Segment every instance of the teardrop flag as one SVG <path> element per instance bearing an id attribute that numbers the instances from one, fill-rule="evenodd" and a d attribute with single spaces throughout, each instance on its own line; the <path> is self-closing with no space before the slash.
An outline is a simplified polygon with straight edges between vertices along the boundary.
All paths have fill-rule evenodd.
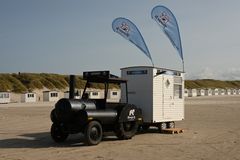
<path id="1" fill-rule="evenodd" d="M 165 34 L 169 39 L 174 47 L 175 48 L 176 48 L 183 62 L 183 57 L 181 40 L 180 35 L 179 29 L 176 18 L 170 10 L 164 6 L 157 6 L 153 8 L 151 14 L 152 20 L 153 18 L 162 29 Z"/>
<path id="2" fill-rule="evenodd" d="M 154 66 L 153 61 L 151 57 L 151 55 L 142 36 L 140 32 L 134 23 L 129 20 L 128 19 L 119 17 L 120 18 L 116 18 L 112 23 L 112 27 L 113 31 L 119 34 L 123 37 L 131 42 L 139 48 L 151 61 L 153 66 Z"/>

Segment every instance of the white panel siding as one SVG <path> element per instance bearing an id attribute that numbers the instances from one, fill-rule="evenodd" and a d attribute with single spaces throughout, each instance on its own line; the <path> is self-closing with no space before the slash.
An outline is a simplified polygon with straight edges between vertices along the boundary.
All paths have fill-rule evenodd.
<path id="1" fill-rule="evenodd" d="M 163 76 L 161 75 L 157 76 L 153 79 L 153 121 L 160 122 L 163 118 L 163 92 L 162 88 L 163 86 L 162 80 L 163 82 Z"/>
<path id="2" fill-rule="evenodd" d="M 133 104 L 142 109 L 143 117 L 144 122 L 152 123 L 170 121 L 176 121 L 184 119 L 184 74 L 179 72 L 174 72 L 170 71 L 170 74 L 161 71 L 166 71 L 166 69 L 162 69 L 150 67 L 130 67 L 122 69 L 122 78 L 128 80 L 128 93 L 129 103 Z M 148 74 L 126 74 L 131 73 L 135 71 L 140 71 L 142 70 L 147 70 Z M 124 100 L 125 95 L 125 91 L 123 86 L 122 95 L 122 100 Z M 141 72 L 135 72 L 138 73 L 143 73 Z M 175 83 L 175 88 L 173 87 Z"/>

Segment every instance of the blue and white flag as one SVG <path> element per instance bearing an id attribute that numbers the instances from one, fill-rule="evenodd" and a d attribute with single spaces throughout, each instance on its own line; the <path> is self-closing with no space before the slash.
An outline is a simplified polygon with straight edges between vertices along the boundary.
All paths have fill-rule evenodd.
<path id="1" fill-rule="evenodd" d="M 176 48 L 183 62 L 183 57 L 181 41 L 179 29 L 176 18 L 175 17 L 171 11 L 167 8 L 163 6 L 157 6 L 153 8 L 151 14 L 152 19 L 154 19 L 157 23 L 161 27 L 163 31 L 169 39 L 174 47 L 175 48 Z"/>
<path id="2" fill-rule="evenodd" d="M 121 18 L 116 18 L 112 23 L 112 27 L 113 31 L 119 34 L 123 37 L 131 42 L 135 45 L 151 60 L 151 61 L 153 65 L 153 61 L 152 59 L 149 51 L 142 36 L 140 32 L 134 23 L 133 23 L 129 20 L 125 18 L 123 18 L 119 17 Z"/>

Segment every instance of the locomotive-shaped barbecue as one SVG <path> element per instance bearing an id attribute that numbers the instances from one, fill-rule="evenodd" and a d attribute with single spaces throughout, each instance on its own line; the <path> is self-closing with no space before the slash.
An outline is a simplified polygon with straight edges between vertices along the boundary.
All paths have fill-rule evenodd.
<path id="1" fill-rule="evenodd" d="M 128 139 L 134 136 L 137 131 L 139 124 L 142 120 L 141 110 L 132 104 L 124 103 L 108 103 L 107 100 L 108 89 L 110 83 L 119 84 L 123 84 L 127 87 L 127 81 L 116 77 L 110 74 L 109 71 L 101 71 L 97 72 L 83 72 L 83 79 L 87 81 L 81 99 L 74 99 L 75 81 L 75 76 L 71 75 L 70 78 L 70 88 L 69 99 L 64 98 L 59 100 L 55 105 L 55 107 L 51 113 L 51 119 L 53 123 L 51 129 L 51 136 L 55 142 L 63 142 L 67 138 L 69 134 L 73 134 L 82 132 L 85 137 L 85 143 L 88 145 L 95 145 L 100 142 L 105 131 L 114 131 L 117 137 L 121 139 Z M 104 95 L 104 99 L 89 99 L 86 90 L 90 85 L 90 83 L 101 83 L 105 85 Z"/>

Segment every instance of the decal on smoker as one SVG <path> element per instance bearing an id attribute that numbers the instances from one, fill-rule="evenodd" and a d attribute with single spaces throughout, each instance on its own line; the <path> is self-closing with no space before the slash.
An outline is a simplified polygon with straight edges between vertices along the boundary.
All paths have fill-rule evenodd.
<path id="1" fill-rule="evenodd" d="M 130 111 L 129 109 L 129 113 L 127 118 L 129 119 L 127 120 L 135 120 L 136 116 L 135 118 L 135 109 L 131 109 Z"/>

